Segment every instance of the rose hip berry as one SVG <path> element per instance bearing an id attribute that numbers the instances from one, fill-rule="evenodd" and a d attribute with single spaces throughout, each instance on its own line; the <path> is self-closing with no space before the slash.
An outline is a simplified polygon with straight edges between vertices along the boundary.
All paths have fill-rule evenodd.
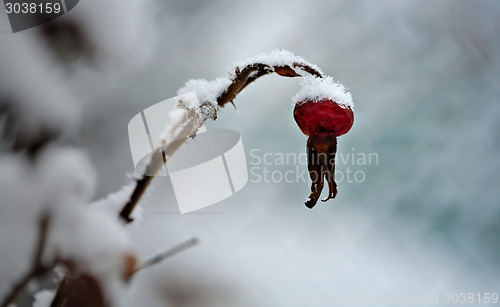
<path id="1" fill-rule="evenodd" d="M 337 137 L 346 133 L 351 129 L 354 121 L 354 117 L 353 110 L 349 107 L 342 106 L 330 99 L 324 99 L 319 101 L 301 101 L 296 104 L 294 111 L 294 119 L 303 133 L 309 137 L 307 141 L 308 170 L 312 181 L 311 190 L 311 194 L 305 204 L 308 208 L 313 208 L 316 204 L 321 194 L 324 184 L 324 179 L 326 179 L 329 189 L 328 197 L 322 201 L 324 202 L 337 196 L 337 186 L 335 182 L 335 156 L 337 148 Z"/>

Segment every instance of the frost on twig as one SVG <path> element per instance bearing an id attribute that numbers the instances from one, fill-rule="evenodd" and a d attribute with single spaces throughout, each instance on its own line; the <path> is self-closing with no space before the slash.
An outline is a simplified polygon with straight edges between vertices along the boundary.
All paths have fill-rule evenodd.
<path id="1" fill-rule="evenodd" d="M 322 71 L 315 65 L 310 63 L 288 51 L 284 50 L 272 50 L 274 51 L 256 55 L 248 59 L 234 64 L 232 69 L 229 73 L 229 77 L 221 77 L 211 81 L 200 79 L 190 80 L 186 82 L 185 86 L 179 89 L 178 94 L 182 94 L 195 91 L 201 106 L 208 104 L 212 105 L 216 109 L 222 107 L 226 104 L 232 102 L 235 98 L 244 88 L 257 79 L 268 74 L 275 73 L 284 77 L 301 77 L 297 70 L 301 70 L 319 78 L 323 77 Z M 211 118 L 216 119 L 216 116 Z"/>
<path id="2" fill-rule="evenodd" d="M 182 110 L 179 117 L 168 127 L 162 135 L 162 143 L 164 146 L 157 148 L 151 155 L 150 161 L 147 165 L 144 171 L 144 175 L 137 179 L 135 187 L 128 201 L 120 212 L 119 216 L 127 223 L 132 221 L 131 215 L 133 210 L 146 190 L 154 176 L 166 162 L 168 157 L 172 156 L 177 149 L 182 145 L 187 138 L 193 136 L 203 123 L 200 112 L 197 108 L 188 108 L 188 110 Z"/>
<path id="3" fill-rule="evenodd" d="M 180 88 L 176 94 L 180 95 L 195 91 L 200 105 L 187 110 L 194 112 L 198 111 L 197 116 L 192 115 L 182 117 L 180 121 L 167 128 L 167 132 L 178 131 L 166 139 L 163 135 L 164 147 L 158 148 L 152 153 L 150 162 L 146 167 L 143 176 L 136 180 L 136 186 L 129 199 L 120 213 L 120 217 L 127 222 L 133 221 L 129 216 L 151 182 L 152 178 L 188 137 L 197 131 L 191 131 L 193 117 L 200 118 L 204 120 L 209 119 L 216 120 L 218 109 L 233 101 L 239 93 L 251 83 L 263 76 L 274 73 L 284 77 L 300 77 L 299 72 L 303 71 L 317 78 L 323 78 L 323 74 L 317 66 L 310 63 L 286 50 L 273 50 L 273 51 L 254 56 L 244 61 L 235 64 L 228 77 L 222 77 L 211 81 L 200 79 L 187 81 L 184 87 Z"/>

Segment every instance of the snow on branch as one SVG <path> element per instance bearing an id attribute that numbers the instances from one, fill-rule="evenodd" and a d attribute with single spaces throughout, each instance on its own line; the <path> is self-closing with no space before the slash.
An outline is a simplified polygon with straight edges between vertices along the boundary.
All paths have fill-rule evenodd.
<path id="1" fill-rule="evenodd" d="M 188 137 L 192 137 L 203 124 L 202 115 L 198 107 L 183 106 L 187 109 L 182 111 L 178 114 L 170 114 L 176 119 L 171 125 L 167 127 L 162 135 L 162 143 L 164 146 L 158 148 L 151 154 L 151 158 L 144 171 L 144 175 L 136 179 L 136 185 L 128 201 L 120 212 L 119 216 L 127 223 L 132 222 L 131 214 L 134 209 L 154 177 L 154 176 L 166 162 L 168 157 L 172 156 L 175 152 L 184 142 Z M 177 113 L 177 109 L 173 112 Z"/>
<path id="2" fill-rule="evenodd" d="M 196 93 L 201 106 L 208 103 L 215 108 L 221 107 L 230 102 L 248 85 L 260 77 L 274 72 L 281 76 L 288 77 L 298 77 L 302 76 L 295 69 L 304 71 L 319 78 L 323 77 L 321 70 L 315 65 L 310 63 L 288 51 L 284 50 L 273 50 L 273 51 L 256 55 L 246 60 L 233 64 L 233 70 L 229 72 L 229 77 L 221 77 L 211 81 L 200 79 L 188 80 L 183 88 L 178 89 L 178 95 L 194 91 Z"/>
<path id="3" fill-rule="evenodd" d="M 268 52 L 257 54 L 245 60 L 238 62 L 233 65 L 236 71 L 242 71 L 246 67 L 251 66 L 258 63 L 271 67 L 286 67 L 286 66 L 303 69 L 308 72 L 314 75 L 321 76 L 323 75 L 321 69 L 317 66 L 308 62 L 301 57 L 295 55 L 291 52 L 286 50 L 280 49 L 275 49 Z"/>
<path id="4" fill-rule="evenodd" d="M 233 71 L 229 73 L 229 77 L 218 78 L 212 81 L 201 79 L 187 81 L 185 85 L 177 91 L 179 95 L 195 91 L 199 104 L 195 106 L 191 105 L 181 107 L 188 111 L 190 115 L 170 114 L 180 120 L 172 127 L 167 127 L 166 131 L 170 131 L 169 140 L 162 139 L 164 146 L 156 149 L 153 153 L 144 173 L 145 174 L 136 180 L 136 186 L 129 199 L 120 213 L 120 217 L 127 222 L 131 222 L 131 213 L 155 175 L 167 160 L 182 144 L 190 136 L 194 136 L 199 128 L 203 125 L 203 121 L 210 118 L 214 121 L 217 117 L 217 111 L 228 103 L 232 103 L 238 94 L 247 86 L 261 77 L 273 73 L 286 77 L 303 77 L 299 72 L 303 71 L 319 79 L 324 78 L 322 71 L 316 66 L 286 50 L 274 50 L 269 52 L 256 55 L 239 63 L 235 63 Z M 200 118 L 202 122 L 198 125 L 193 125 L 193 121 L 198 121 Z"/>

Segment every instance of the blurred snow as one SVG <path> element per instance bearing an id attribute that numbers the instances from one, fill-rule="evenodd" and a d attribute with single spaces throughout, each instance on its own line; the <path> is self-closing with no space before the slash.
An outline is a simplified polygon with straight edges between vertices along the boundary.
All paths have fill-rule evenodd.
<path id="1" fill-rule="evenodd" d="M 107 294 L 118 291 L 125 265 L 126 256 L 134 253 L 129 237 L 116 217 L 116 213 L 110 214 L 100 208 L 86 207 L 93 193 L 95 181 L 92 167 L 82 153 L 73 149 L 45 149 L 32 165 L 21 157 L 11 157 L 3 156 L 0 162 L 1 175 L 0 186 L 2 201 L 0 208 L 0 243 L 2 247 L 0 273 L 0 296 L 4 296 L 10 288 L 13 282 L 19 280 L 20 276 L 27 272 L 34 253 L 34 247 L 40 230 L 39 221 L 43 215 L 48 214 L 47 240 L 43 252 L 42 264 L 48 266 L 57 259 L 71 262 L 76 268 L 93 274 L 102 282 Z"/>
<path id="2" fill-rule="evenodd" d="M 500 216 L 498 187 L 500 183 L 500 105 L 498 101 L 500 89 L 500 3 L 494 0 L 352 1 L 305 2 L 296 0 L 239 2 L 229 1 L 170 1 L 155 2 L 153 32 L 138 30 L 139 35 L 154 35 L 155 44 L 145 48 L 148 60 L 132 66 L 119 55 L 110 55 L 94 68 L 77 61 L 75 71 L 64 80 L 81 103 L 82 135 L 80 140 L 97 172 L 97 199 L 117 190 L 128 182 L 124 174 L 133 170 L 127 135 L 127 123 L 138 112 L 160 101 L 174 96 L 187 80 L 194 78 L 214 79 L 224 75 L 231 64 L 258 53 L 279 48 L 286 49 L 321 67 L 322 71 L 349 86 L 356 102 L 356 122 L 350 132 L 339 139 L 339 152 L 344 153 L 378 153 L 378 163 L 370 165 L 347 164 L 338 166 L 342 172 L 348 167 L 365 173 L 364 182 L 339 182 L 339 197 L 309 211 L 303 204 L 308 194 L 309 183 L 264 182 L 250 183 L 234 196 L 212 207 L 187 215 L 179 215 L 169 178 L 156 178 L 144 202 L 143 226 L 134 236 L 142 256 L 195 236 L 200 237 L 200 245 L 137 274 L 133 280 L 128 302 L 130 306 L 310 306 L 306 299 L 316 296 L 347 296 L 361 294 L 372 296 L 443 296 L 445 292 L 494 292 L 500 290 Z M 293 122 L 291 97 L 301 89 L 297 80 L 267 75 L 245 90 L 235 101 L 238 112 L 229 106 L 219 111 L 217 122 L 207 122 L 208 128 L 229 128 L 240 132 L 247 154 L 256 147 L 264 153 L 304 153 L 306 139 Z M 295 171 L 297 165 L 259 165 L 273 172 Z M 10 177 L 11 186 L 22 186 L 19 178 Z M 108 49 L 121 51 L 121 46 L 131 46 L 126 41 Z M 5 35 L 2 31 L 0 53 L 5 52 Z M 21 272 L 26 262 L 20 258 L 17 266 Z M 115 32 L 110 31 L 99 40 L 106 41 Z M 359 302 L 354 306 L 372 306 L 367 302 Z M 408 306 L 427 306 L 421 302 Z"/>
<path id="3" fill-rule="evenodd" d="M 124 24 L 137 27 L 129 17 L 127 21 L 114 17 L 116 28 L 109 34 L 121 42 L 107 40 L 103 31 L 91 27 L 85 23 L 99 24 L 95 20 L 109 19 L 116 10 L 140 16 L 139 6 L 116 1 L 108 4 L 115 8 L 100 16 L 80 9 L 77 17 L 67 15 L 47 27 L 42 26 L 14 34 L 2 30 L 0 34 L 1 45 L 0 54 L 0 113 L 1 135 L 7 137 L 0 142 L 0 302 L 10 292 L 14 285 L 36 265 L 50 268 L 54 264 L 64 264 L 76 272 L 84 272 L 94 278 L 106 299 L 118 306 L 123 304 L 118 300 L 124 297 L 123 293 L 126 276 L 133 267 L 129 267 L 136 256 L 127 231 L 115 212 L 95 206 L 87 206 L 94 196 L 96 183 L 94 168 L 84 151 L 67 145 L 79 139 L 81 126 L 80 114 L 86 101 L 77 95 L 78 82 L 71 78 L 71 71 L 84 63 L 65 63 L 54 50 L 61 48 L 62 52 L 78 52 L 76 58 L 92 55 L 83 52 L 86 43 L 96 45 L 95 59 L 87 58 L 88 63 L 123 63 L 121 51 L 126 47 L 120 39 L 129 37 L 130 33 L 117 31 L 128 31 Z M 72 34 L 90 31 L 79 37 L 93 37 L 92 41 L 80 40 L 81 49 L 63 48 L 66 43 L 51 36 L 73 28 Z M 42 229 L 41 221 L 47 216 L 46 237 L 38 264 L 33 259 Z M 50 299 L 43 290 L 34 297 L 36 305 L 46 305 Z M 106 202 L 113 206 L 119 196 L 115 194 L 100 202 L 103 208 Z M 33 282 L 27 291 L 28 295 L 41 287 Z M 29 304 L 25 298 L 21 297 L 22 306 Z M 79 62 L 69 55 L 63 59 Z M 55 141 L 54 136 L 66 136 L 61 140 Z M 11 146 L 18 151 L 8 151 Z"/>
<path id="4" fill-rule="evenodd" d="M 54 291 L 48 290 L 41 290 L 34 295 L 35 301 L 33 305 L 33 307 L 49 307 L 54 297 L 55 293 Z"/>
<path id="5" fill-rule="evenodd" d="M 12 113 L 23 123 L 15 125 L 9 127 L 18 138 L 30 141 L 39 136 L 41 126 L 50 131 L 62 132 L 66 137 L 74 134 L 80 122 L 79 114 L 80 110 L 75 98 L 67 88 L 67 84 L 60 66 L 56 65 L 51 57 L 50 53 L 41 45 L 36 36 L 29 32 L 24 35 L 12 35 L 1 33 L 2 47 L 0 51 L 0 65 L 2 73 L 0 75 L 0 100 L 14 100 Z"/>

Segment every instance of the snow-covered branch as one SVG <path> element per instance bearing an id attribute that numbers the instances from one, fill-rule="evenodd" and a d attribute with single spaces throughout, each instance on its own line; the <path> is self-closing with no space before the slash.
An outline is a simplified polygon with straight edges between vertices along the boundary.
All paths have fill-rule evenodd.
<path id="1" fill-rule="evenodd" d="M 179 95 L 195 91 L 198 98 L 199 104 L 195 106 L 182 106 L 190 112 L 188 116 L 178 117 L 178 120 L 165 130 L 169 131 L 170 139 L 162 140 L 164 146 L 156 149 L 151 155 L 151 159 L 143 175 L 137 179 L 135 188 L 131 195 L 129 200 L 120 213 L 120 217 L 127 222 L 133 221 L 129 216 L 152 180 L 154 176 L 189 136 L 194 136 L 205 120 L 210 119 L 215 120 L 219 109 L 234 100 L 247 86 L 261 77 L 273 73 L 286 77 L 301 77 L 300 71 L 304 71 L 319 79 L 324 77 L 322 71 L 315 65 L 310 63 L 286 50 L 273 50 L 273 51 L 257 55 L 234 65 L 233 71 L 229 72 L 229 77 L 222 77 L 212 81 L 202 79 L 190 80 L 178 91 Z M 198 123 L 200 117 L 203 121 Z"/>
<path id="2" fill-rule="evenodd" d="M 0 305 L 6 306 L 25 300 L 35 288 L 27 286 L 31 281 L 44 278 L 51 274 L 55 266 L 69 279 L 92 280 L 105 299 L 107 306 L 115 306 L 123 295 L 120 285 L 126 282 L 135 266 L 138 255 L 127 228 L 115 217 L 129 195 L 120 202 L 119 208 L 111 213 L 108 207 L 114 205 L 115 197 L 96 206 L 88 206 L 94 196 L 96 183 L 95 170 L 84 150 L 77 145 L 84 121 L 81 115 L 85 98 L 78 94 L 73 77 L 85 59 L 98 67 L 138 58 L 136 51 L 145 51 L 145 45 L 137 43 L 135 37 L 142 37 L 137 29 L 145 30 L 143 1 L 131 0 L 111 0 L 101 5 L 80 1 L 78 9 L 63 17 L 29 31 L 14 34 L 2 33 L 0 55 L 0 177 Z M 52 300 L 52 291 L 45 291 L 43 303 L 37 300 L 38 305 L 48 306 Z M 127 58 L 128 52 L 135 54 Z"/>
<path id="3" fill-rule="evenodd" d="M 144 171 L 144 175 L 137 179 L 135 188 L 130 198 L 118 215 L 126 222 L 130 222 L 133 220 L 130 216 L 132 212 L 156 174 L 166 162 L 168 158 L 172 156 L 175 152 L 183 143 L 187 138 L 194 135 L 203 123 L 200 111 L 195 108 L 185 107 L 189 109 L 183 111 L 181 116 L 168 127 L 165 130 L 163 142 L 164 146 L 156 149 L 152 154 L 149 162 Z"/>

